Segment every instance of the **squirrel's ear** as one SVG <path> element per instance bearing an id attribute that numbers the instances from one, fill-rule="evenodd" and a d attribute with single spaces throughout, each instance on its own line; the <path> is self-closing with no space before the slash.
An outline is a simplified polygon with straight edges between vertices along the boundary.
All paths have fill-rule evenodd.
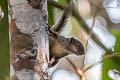
<path id="1" fill-rule="evenodd" d="M 70 44 L 71 43 L 75 40 L 74 39 L 73 37 L 69 39 Z"/>

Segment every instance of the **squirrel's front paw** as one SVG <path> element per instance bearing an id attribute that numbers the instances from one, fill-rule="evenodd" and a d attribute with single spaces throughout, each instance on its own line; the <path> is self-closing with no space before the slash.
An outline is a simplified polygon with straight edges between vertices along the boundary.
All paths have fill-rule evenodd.
<path id="1" fill-rule="evenodd" d="M 48 68 L 51 68 L 52 67 L 52 63 L 49 62 L 48 64 Z"/>

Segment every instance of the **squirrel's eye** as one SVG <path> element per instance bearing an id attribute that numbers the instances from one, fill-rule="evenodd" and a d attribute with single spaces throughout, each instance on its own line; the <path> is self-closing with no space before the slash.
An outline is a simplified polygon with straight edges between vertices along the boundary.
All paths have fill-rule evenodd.
<path id="1" fill-rule="evenodd" d="M 74 40 L 73 36 L 72 39 L 71 37 L 69 41 L 71 44 Z"/>

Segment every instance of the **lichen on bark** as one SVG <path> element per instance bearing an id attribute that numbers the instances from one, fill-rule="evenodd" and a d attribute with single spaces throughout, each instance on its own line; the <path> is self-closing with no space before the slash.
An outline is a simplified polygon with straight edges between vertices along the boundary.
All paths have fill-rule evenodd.
<path id="1" fill-rule="evenodd" d="M 46 30 L 46 25 L 48 16 L 47 7 L 47 0 L 40 0 L 40 7 L 38 8 L 34 8 L 28 1 L 24 0 L 21 1 L 17 0 L 10 0 L 8 1 L 9 7 L 9 11 L 12 11 L 12 15 L 9 19 L 10 27 L 9 26 L 10 32 L 10 46 L 11 52 L 10 50 L 11 63 L 11 80 L 45 80 L 49 80 L 48 69 L 49 51 L 49 43 L 48 36 Z M 16 26 L 20 31 L 20 32 L 24 34 L 29 35 L 32 37 L 33 41 L 33 48 L 36 48 L 37 50 L 36 54 L 32 58 L 29 58 L 29 55 L 34 55 L 32 54 L 27 54 L 27 52 L 23 52 L 26 50 L 24 49 L 22 49 L 18 51 L 15 51 L 12 46 L 13 44 L 14 46 L 14 42 L 11 41 L 13 37 L 13 35 L 11 34 L 14 29 L 13 25 L 11 25 L 11 23 L 13 24 L 13 19 L 14 19 Z M 24 44 L 26 43 L 22 43 L 20 44 Z M 37 1 L 39 0 L 34 0 Z"/>

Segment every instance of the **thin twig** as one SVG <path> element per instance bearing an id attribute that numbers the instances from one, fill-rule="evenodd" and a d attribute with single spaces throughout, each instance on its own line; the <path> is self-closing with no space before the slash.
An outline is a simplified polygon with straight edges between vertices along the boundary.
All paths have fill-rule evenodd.
<path id="1" fill-rule="evenodd" d="M 98 9 L 99 11 L 99 6 L 97 6 L 95 13 L 93 16 L 93 22 L 89 32 L 89 38 L 91 37 L 93 33 L 93 27 L 94 27 L 97 14 L 99 12 Z M 86 48 L 88 44 L 88 41 L 89 39 L 87 39 Z M 92 1 L 88 0 L 90 4 L 90 2 Z M 97 64 L 96 62 L 95 66 Z M 84 58 L 85 60 L 85 55 Z M 101 2 L 100 3 L 101 5 Z"/>
<path id="2" fill-rule="evenodd" d="M 84 67 L 84 64 L 85 56 L 83 56 L 83 62 L 81 63 L 82 65 L 81 69 L 85 68 Z M 73 0 L 66 0 L 67 4 L 71 1 Z M 73 5 L 74 5 L 74 4 L 73 3 Z"/>
<path id="3" fill-rule="evenodd" d="M 84 75 L 83 71 L 76 67 L 74 63 L 68 58 L 70 57 L 66 57 L 67 60 L 72 66 L 75 71 L 79 76 L 82 80 L 85 80 L 85 75 Z"/>
<path id="4" fill-rule="evenodd" d="M 74 5 L 73 4 L 73 9 L 72 14 L 77 20 L 80 26 L 81 24 L 83 29 L 84 27 L 84 29 L 89 35 L 89 30 L 90 30 L 88 26 L 81 16 L 80 15 L 78 9 L 77 11 L 77 7 L 76 9 Z M 93 32 L 93 35 L 91 37 L 95 42 L 107 52 L 109 53 L 113 51 L 109 49 L 96 37 L 96 36 Z M 64 10 L 65 6 L 63 6 L 54 1 L 48 0 L 48 3 L 53 6 L 59 9 Z M 53 5 L 53 3 L 54 3 L 54 4 Z"/>
<path id="5" fill-rule="evenodd" d="M 92 2 L 94 1 L 88 0 L 88 2 L 92 5 L 96 7 L 100 10 L 104 10 L 104 8 L 102 7 L 98 7 L 100 6 L 94 3 Z M 102 0 L 99 2 L 98 3 L 102 3 Z M 101 5 L 102 4 L 100 4 L 100 5 Z"/>
<path id="6" fill-rule="evenodd" d="M 71 64 L 73 68 L 80 77 L 81 77 L 82 73 L 78 73 L 77 69 L 78 71 L 78 69 L 75 65 L 69 58 L 70 57 L 66 57 L 67 61 Z M 80 71 L 82 72 L 81 69 Z"/>
<path id="7" fill-rule="evenodd" d="M 89 36 L 91 37 L 93 33 L 93 28 L 95 24 L 96 17 L 97 13 L 97 10 L 95 14 L 93 17 L 93 21 L 92 25 L 90 29 Z"/>
<path id="8" fill-rule="evenodd" d="M 90 30 L 88 26 L 85 22 L 80 15 L 78 11 L 74 6 L 73 9 L 74 7 L 72 14 L 77 20 L 80 25 L 82 25 L 82 26 L 87 33 L 89 34 L 89 30 Z M 99 42 L 99 40 L 94 33 L 93 33 L 91 37 L 96 43 L 104 49 L 107 53 L 111 53 L 112 51 L 113 50 L 109 50 L 108 47 L 107 49 L 103 43 L 102 44 L 100 40 Z M 65 8 L 65 6 L 63 6 L 54 1 L 48 0 L 48 3 L 53 6 L 61 10 L 64 10 Z M 66 58 L 71 64 L 79 76 L 82 76 L 80 75 L 82 74 L 77 72 L 80 70 L 81 73 L 82 72 L 79 68 L 79 70 L 77 69 L 75 65 L 70 62 L 69 58 Z M 83 72 L 86 72 L 87 70 L 93 67 L 98 64 L 102 63 L 104 59 L 103 60 L 96 63 L 83 70 Z M 109 55 L 108 57 L 108 55 L 104 57 L 105 59 L 110 58 L 117 56 L 120 56 L 120 55 L 116 54 L 113 54 Z"/>
<path id="9" fill-rule="evenodd" d="M 104 59 L 113 58 L 111 57 L 116 57 L 120 56 L 120 53 L 114 53 L 104 56 Z"/>
<path id="10" fill-rule="evenodd" d="M 83 70 L 84 73 L 88 70 L 99 64 L 103 62 L 103 60 L 99 61 L 92 65 L 88 67 Z"/>
<path id="11" fill-rule="evenodd" d="M 92 65 L 83 70 L 83 72 L 85 72 L 91 68 L 92 68 L 97 65 L 101 63 L 105 60 L 111 58 L 120 56 L 120 54 L 116 53 L 112 53 L 112 54 L 107 55 L 103 57 L 103 60 L 99 61 Z"/>
<path id="12" fill-rule="evenodd" d="M 116 53 L 112 53 L 112 54 L 107 55 L 103 57 L 103 60 L 99 61 L 92 65 L 84 69 L 83 71 L 76 67 L 74 63 L 67 57 L 66 58 L 68 61 L 72 66 L 76 72 L 82 80 L 85 80 L 85 76 L 84 73 L 88 70 L 101 63 L 105 60 L 108 59 L 115 57 L 116 57 L 120 56 L 120 54 Z"/>
<path id="13" fill-rule="evenodd" d="M 92 30 L 95 24 L 96 17 L 99 11 L 101 10 L 99 6 L 95 6 L 97 7 L 94 15 L 93 15 L 93 22 L 91 28 L 90 28 L 90 32 L 89 32 L 90 38 L 92 36 L 93 32 Z M 100 6 L 102 4 L 102 0 L 99 3 Z M 90 0 L 88 0 L 89 1 L 89 3 L 93 3 L 93 2 L 91 2 Z M 99 9 L 100 9 L 100 10 Z"/>
<path id="14" fill-rule="evenodd" d="M 59 5 L 56 1 L 48 0 L 48 4 L 49 4 L 61 10 L 62 10 L 66 7 L 65 6 Z"/>

